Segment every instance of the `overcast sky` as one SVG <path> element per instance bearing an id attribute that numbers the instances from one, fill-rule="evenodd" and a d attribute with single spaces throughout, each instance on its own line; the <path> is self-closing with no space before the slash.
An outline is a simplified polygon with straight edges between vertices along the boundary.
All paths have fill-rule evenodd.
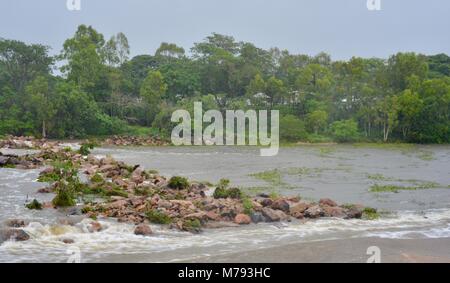
<path id="1" fill-rule="evenodd" d="M 323 51 L 331 54 L 333 59 L 346 59 L 352 56 L 373 57 L 386 57 L 399 51 L 413 51 L 427 54 L 450 53 L 450 0 L 381 0 L 382 11 L 369 11 L 366 6 L 366 0 L 81 0 L 81 11 L 69 11 L 66 7 L 66 0 L 0 0 L 0 37 L 20 40 L 29 43 L 41 43 L 52 47 L 52 53 L 59 52 L 65 39 L 72 36 L 79 24 L 92 25 L 108 38 L 113 34 L 120 31 L 126 34 L 130 42 L 132 55 L 145 54 L 153 54 L 162 41 L 173 42 L 187 49 L 213 32 L 221 33 L 234 36 L 238 41 L 249 41 L 263 48 L 278 47 L 292 52 L 313 55 Z"/>

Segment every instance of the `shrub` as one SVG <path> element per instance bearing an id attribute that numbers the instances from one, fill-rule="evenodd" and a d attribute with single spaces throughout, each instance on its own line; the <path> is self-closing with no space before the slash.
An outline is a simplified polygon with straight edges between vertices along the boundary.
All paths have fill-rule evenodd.
<path id="1" fill-rule="evenodd" d="M 352 120 L 335 121 L 331 126 L 331 131 L 333 136 L 336 141 L 341 142 L 353 142 L 359 139 L 358 125 L 357 122 L 351 119 Z"/>
<path id="2" fill-rule="evenodd" d="M 172 221 L 172 219 L 167 215 L 166 214 L 155 209 L 151 210 L 146 213 L 146 216 L 151 223 L 160 224 L 170 224 Z"/>
<path id="3" fill-rule="evenodd" d="M 175 189 L 181 190 L 189 188 L 189 182 L 186 178 L 177 176 L 175 176 L 170 179 L 168 184 L 170 188 Z"/>
<path id="4" fill-rule="evenodd" d="M 183 230 L 190 232 L 200 232 L 202 226 L 200 220 L 196 219 L 186 219 L 188 220 L 184 220 L 182 226 Z"/>
<path id="5" fill-rule="evenodd" d="M 81 146 L 79 150 L 78 151 L 79 154 L 84 155 L 89 155 L 93 149 L 97 146 L 98 146 L 97 142 L 93 141 L 88 141 L 86 142 L 81 144 Z"/>
<path id="6" fill-rule="evenodd" d="M 247 197 L 245 197 L 242 201 L 242 202 L 244 209 L 244 213 L 248 215 L 251 215 L 253 213 L 253 209 L 254 209 L 253 203 L 251 199 Z"/>
<path id="7" fill-rule="evenodd" d="M 287 115 L 280 118 L 280 136 L 282 140 L 289 141 L 296 141 L 303 140 L 307 137 L 307 133 L 304 122 L 293 115 Z"/>
<path id="8" fill-rule="evenodd" d="M 103 183 L 104 181 L 103 177 L 99 174 L 98 173 L 96 174 L 90 179 L 92 183 Z"/>
<path id="9" fill-rule="evenodd" d="M 30 203 L 28 205 L 27 203 L 26 207 L 31 210 L 42 210 L 43 207 L 41 203 L 35 199 Z"/>
<path id="10" fill-rule="evenodd" d="M 380 216 L 377 210 L 377 209 L 367 207 L 367 208 L 364 209 L 363 212 L 362 218 L 368 220 L 375 220 L 379 218 Z"/>
<path id="11" fill-rule="evenodd" d="M 69 207 L 74 206 L 76 205 L 74 194 L 72 190 L 69 186 L 60 184 L 60 186 L 57 190 L 57 194 L 53 200 L 52 201 L 53 205 L 57 207 Z"/>

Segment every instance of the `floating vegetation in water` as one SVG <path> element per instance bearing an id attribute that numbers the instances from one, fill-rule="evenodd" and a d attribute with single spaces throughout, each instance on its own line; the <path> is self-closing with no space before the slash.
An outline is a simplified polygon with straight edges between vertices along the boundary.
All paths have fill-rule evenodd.
<path id="1" fill-rule="evenodd" d="M 282 186 L 286 185 L 282 180 L 282 174 L 280 170 L 276 169 L 274 170 L 266 171 L 248 175 L 250 176 L 268 183 L 272 186 Z"/>
<path id="2" fill-rule="evenodd" d="M 331 147 L 323 147 L 319 149 L 319 155 L 322 157 L 330 157 L 332 153 L 333 153 L 337 150 L 335 148 Z"/>
<path id="3" fill-rule="evenodd" d="M 441 187 L 438 183 L 432 182 L 426 182 L 421 184 L 417 184 L 414 186 L 409 186 L 389 185 L 384 185 L 376 184 L 372 186 L 371 185 L 370 191 L 375 193 L 386 192 L 398 193 L 400 191 L 409 191 L 422 190 L 439 188 Z"/>
<path id="4" fill-rule="evenodd" d="M 415 148 L 416 145 L 414 144 L 398 143 L 357 143 L 353 144 L 354 147 L 369 148 L 383 149 L 398 150 L 402 149 L 403 150 L 407 149 L 411 149 Z"/>
<path id="5" fill-rule="evenodd" d="M 433 152 L 429 151 L 420 151 L 417 156 L 419 158 L 422 160 L 426 161 L 430 161 L 435 160 L 435 157 Z"/>

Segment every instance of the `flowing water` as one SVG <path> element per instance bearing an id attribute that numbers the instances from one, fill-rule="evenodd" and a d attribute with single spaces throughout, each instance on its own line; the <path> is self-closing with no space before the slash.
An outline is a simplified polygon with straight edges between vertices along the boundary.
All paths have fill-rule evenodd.
<path id="1" fill-rule="evenodd" d="M 222 178 L 229 178 L 234 185 L 244 188 L 251 194 L 265 191 L 288 195 L 300 195 L 303 199 L 313 200 L 328 197 L 342 203 L 358 203 L 377 208 L 384 212 L 381 219 L 375 221 L 326 219 L 316 221 L 250 225 L 245 227 L 207 230 L 198 235 L 180 232 L 152 225 L 155 235 L 147 238 L 133 235 L 133 226 L 106 219 L 99 220 L 106 229 L 97 233 L 89 233 L 87 229 L 90 220 L 82 220 L 73 226 L 60 225 L 62 219 L 67 219 L 65 213 L 51 210 L 29 211 L 23 206 L 27 199 L 50 200 L 53 196 L 36 194 L 37 189 L 43 186 L 36 181 L 39 170 L 0 169 L 0 223 L 10 219 L 27 219 L 31 224 L 24 229 L 31 235 L 31 240 L 24 242 L 4 242 L 0 247 L 0 262 L 66 262 L 75 248 L 79 249 L 82 262 L 159 262 L 186 261 L 301 242 L 311 242 L 335 239 L 351 239 L 369 237 L 397 239 L 421 239 L 450 238 L 450 146 L 407 146 L 387 147 L 340 146 L 303 146 L 282 148 L 276 157 L 259 157 L 259 149 L 242 147 L 151 147 L 129 148 L 98 148 L 93 153 L 99 157 L 109 155 L 131 164 L 141 164 L 145 169 L 157 169 L 164 175 L 182 175 L 194 180 L 216 182 Z M 394 192 L 375 193 L 369 191 L 372 185 L 394 185 L 417 189 Z M 75 245 L 65 245 L 62 239 L 74 239 Z M 265 172 L 260 180 L 251 174 Z"/>

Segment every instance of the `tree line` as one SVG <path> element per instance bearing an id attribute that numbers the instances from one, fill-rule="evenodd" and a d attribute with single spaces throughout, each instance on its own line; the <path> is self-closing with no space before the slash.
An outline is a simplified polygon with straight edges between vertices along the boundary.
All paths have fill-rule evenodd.
<path id="1" fill-rule="evenodd" d="M 55 138 L 76 138 L 117 134 L 150 134 L 169 135 L 173 126 L 170 120 L 172 112 L 177 109 L 192 109 L 194 101 L 201 101 L 205 111 L 209 109 L 280 109 L 281 138 L 286 141 L 337 141 L 341 142 L 362 141 L 398 141 L 422 143 L 448 143 L 450 139 L 450 57 L 444 54 L 429 56 L 408 52 L 396 54 L 387 59 L 354 57 L 346 61 L 333 61 L 326 52 L 313 56 L 294 54 L 275 48 L 265 50 L 247 42 L 238 42 L 233 37 L 214 33 L 196 44 L 188 51 L 172 43 L 162 43 L 155 53 L 130 57 L 130 47 L 126 36 L 120 32 L 108 40 L 91 26 L 80 25 L 72 38 L 65 41 L 61 52 L 56 56 L 49 56 L 49 47 L 39 44 L 26 44 L 19 41 L 0 38 L 0 134 L 31 135 Z"/>

